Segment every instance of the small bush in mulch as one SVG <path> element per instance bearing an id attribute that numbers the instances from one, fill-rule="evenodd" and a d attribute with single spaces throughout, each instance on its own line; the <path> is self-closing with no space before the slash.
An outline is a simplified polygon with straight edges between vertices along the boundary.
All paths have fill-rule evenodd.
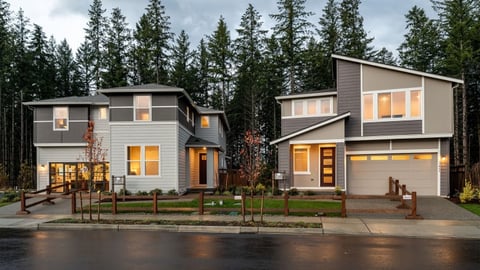
<path id="1" fill-rule="evenodd" d="M 320 223 L 291 222 L 256 222 L 248 221 L 244 222 L 240 221 L 209 221 L 175 220 L 122 220 L 118 219 L 114 220 L 108 219 L 102 219 L 98 222 L 97 220 L 89 221 L 91 220 L 85 220 L 77 219 L 68 218 L 64 219 L 60 219 L 48 222 L 53 223 L 86 224 L 115 224 L 122 225 L 120 224 L 129 225 L 181 225 L 204 226 L 231 226 L 254 227 L 265 227 L 288 228 L 322 228 L 322 224 Z"/>

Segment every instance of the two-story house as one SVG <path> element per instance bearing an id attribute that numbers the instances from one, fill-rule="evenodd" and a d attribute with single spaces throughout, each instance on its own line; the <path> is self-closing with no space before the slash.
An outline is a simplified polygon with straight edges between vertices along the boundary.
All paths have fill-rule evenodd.
<path id="1" fill-rule="evenodd" d="M 461 80 L 337 55 L 333 55 L 335 66 L 336 89 L 332 89 L 275 97 L 281 105 L 281 137 L 271 143 L 278 146 L 278 170 L 285 173 L 286 187 L 313 190 L 330 190 L 338 186 L 350 194 L 385 194 L 388 190 L 388 176 L 396 178 L 411 191 L 415 191 L 420 195 L 430 195 L 445 196 L 449 194 L 449 141 L 453 134 L 453 89 L 464 82 Z"/>
<path id="2" fill-rule="evenodd" d="M 219 185 L 219 170 L 225 168 L 226 133 L 229 128 L 224 112 L 200 107 L 195 104 L 184 89 L 155 84 L 150 84 L 97 90 L 101 94 L 91 97 L 72 97 L 30 102 L 24 103 L 34 109 L 34 145 L 37 150 L 37 188 L 43 188 L 49 184 L 74 183 L 85 182 L 89 173 L 85 160 L 83 160 L 86 143 L 83 139 L 89 120 L 94 122 L 94 132 L 97 139 L 102 139 L 102 145 L 108 153 L 105 160 L 94 169 L 95 174 L 94 181 L 106 189 L 112 189 L 111 176 L 125 176 L 126 189 L 132 192 L 159 189 L 166 191 L 173 189 L 181 193 L 190 188 L 198 188 L 211 189 Z"/>

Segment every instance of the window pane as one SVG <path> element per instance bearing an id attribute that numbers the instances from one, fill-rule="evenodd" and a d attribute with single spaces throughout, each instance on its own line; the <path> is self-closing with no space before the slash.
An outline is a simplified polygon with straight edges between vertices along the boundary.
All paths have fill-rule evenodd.
<path id="1" fill-rule="evenodd" d="M 303 101 L 295 101 L 294 104 L 294 115 L 303 115 Z"/>
<path id="2" fill-rule="evenodd" d="M 209 117 L 207 116 L 202 116 L 201 119 L 201 127 L 204 128 L 208 128 L 209 126 Z"/>
<path id="3" fill-rule="evenodd" d="M 391 94 L 389 93 L 384 93 L 382 94 L 378 94 L 378 119 L 392 118 L 391 117 Z"/>
<path id="4" fill-rule="evenodd" d="M 140 161 L 133 161 L 131 162 L 127 162 L 128 171 L 128 175 L 141 175 Z"/>
<path id="5" fill-rule="evenodd" d="M 421 91 L 417 90 L 410 92 L 410 116 L 413 117 L 421 117 Z"/>
<path id="6" fill-rule="evenodd" d="M 367 160 L 367 156 L 351 156 L 350 159 L 352 161 L 363 161 Z"/>
<path id="7" fill-rule="evenodd" d="M 330 99 L 322 99 L 321 102 L 321 113 L 324 114 L 331 114 L 332 112 L 330 104 Z"/>
<path id="8" fill-rule="evenodd" d="M 295 165 L 294 171 L 299 172 L 307 172 L 308 170 L 308 149 L 294 149 L 294 167 Z"/>
<path id="9" fill-rule="evenodd" d="M 149 108 L 150 106 L 150 96 L 135 96 L 135 107 L 140 108 Z"/>
<path id="10" fill-rule="evenodd" d="M 364 120 L 373 120 L 373 94 L 363 95 L 364 108 L 363 106 L 363 116 Z"/>
<path id="11" fill-rule="evenodd" d="M 404 118 L 405 116 L 405 92 L 393 92 L 392 95 L 392 109 L 393 113 L 392 114 L 392 118 Z"/>
<path id="12" fill-rule="evenodd" d="M 432 159 L 432 155 L 430 154 L 416 154 L 418 155 L 414 155 L 414 159 L 417 160 L 430 160 Z"/>
<path id="13" fill-rule="evenodd" d="M 150 161 L 154 161 L 159 159 L 159 147 L 157 146 L 145 146 L 145 160 Z"/>
<path id="14" fill-rule="evenodd" d="M 68 128 L 68 107 L 54 107 L 54 122 L 55 124 L 54 129 L 57 130 L 67 130 Z"/>
<path id="15" fill-rule="evenodd" d="M 392 155 L 392 160 L 408 160 L 410 159 L 410 155 Z"/>
<path id="16" fill-rule="evenodd" d="M 107 108 L 103 107 L 99 109 L 99 119 L 105 120 L 106 118 L 107 120 Z"/>
<path id="17" fill-rule="evenodd" d="M 159 169 L 159 162 L 157 161 L 146 161 L 145 164 L 145 175 L 158 175 Z"/>
<path id="18" fill-rule="evenodd" d="M 151 97 L 149 96 L 135 96 L 135 120 L 146 121 L 150 120 L 150 101 Z"/>
<path id="19" fill-rule="evenodd" d="M 127 155 L 128 155 L 127 159 L 130 160 L 140 160 L 141 158 L 141 150 L 140 146 L 128 146 L 127 149 Z"/>
<path id="20" fill-rule="evenodd" d="M 309 100 L 307 104 L 308 108 L 308 115 L 316 115 L 317 113 L 317 104 L 316 100 Z"/>
<path id="21" fill-rule="evenodd" d="M 369 158 L 373 161 L 379 161 L 388 160 L 388 156 L 384 155 L 373 155 Z"/>

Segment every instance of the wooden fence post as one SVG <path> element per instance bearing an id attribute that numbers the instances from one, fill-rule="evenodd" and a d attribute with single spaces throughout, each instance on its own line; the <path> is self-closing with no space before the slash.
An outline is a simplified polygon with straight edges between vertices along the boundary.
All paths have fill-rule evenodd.
<path id="1" fill-rule="evenodd" d="M 76 192 L 72 192 L 71 195 L 71 214 L 76 214 Z"/>
<path id="2" fill-rule="evenodd" d="M 344 191 L 342 191 L 341 196 L 341 217 L 342 217 L 346 218 L 347 216 L 346 205 L 346 196 Z"/>
<path id="3" fill-rule="evenodd" d="M 204 213 L 204 193 L 202 190 L 199 194 L 199 215 L 203 215 Z"/>
<path id="4" fill-rule="evenodd" d="M 30 211 L 26 210 L 26 200 L 25 191 L 21 190 L 20 195 L 21 205 L 21 209 L 15 214 L 19 215 L 23 215 L 30 214 Z"/>
<path id="5" fill-rule="evenodd" d="M 394 194 L 393 185 L 394 184 L 393 177 L 390 176 L 388 179 L 388 193 L 387 191 L 386 195 L 392 195 Z"/>
<path id="6" fill-rule="evenodd" d="M 115 215 L 117 214 L 117 196 L 115 192 L 113 192 L 112 195 L 112 214 Z"/>
<path id="7" fill-rule="evenodd" d="M 395 181 L 395 195 L 399 195 L 399 185 L 400 187 L 399 181 L 397 178 Z"/>
<path id="8" fill-rule="evenodd" d="M 423 217 L 419 215 L 417 215 L 417 197 L 416 192 L 412 192 L 412 209 L 411 214 L 406 216 L 406 219 L 423 219 Z"/>
<path id="9" fill-rule="evenodd" d="M 158 197 L 157 192 L 154 192 L 153 195 L 153 214 L 158 214 L 158 206 L 157 201 Z"/>
<path id="10" fill-rule="evenodd" d="M 284 216 L 288 216 L 289 214 L 289 208 L 288 203 L 289 197 L 288 192 L 284 192 Z"/>
<path id="11" fill-rule="evenodd" d="M 241 196 L 241 210 L 242 218 L 243 222 L 245 222 L 246 206 L 246 196 L 244 191 L 242 189 Z"/>

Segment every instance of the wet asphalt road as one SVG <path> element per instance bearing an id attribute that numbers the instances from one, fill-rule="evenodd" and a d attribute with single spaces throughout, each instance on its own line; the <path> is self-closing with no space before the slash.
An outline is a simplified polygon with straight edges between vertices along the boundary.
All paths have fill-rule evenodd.
<path id="1" fill-rule="evenodd" d="M 177 233 L 146 231 L 40 231 L 18 230 L 0 230 L 0 269 L 172 269 L 352 269 L 480 269 L 480 240 L 403 238 L 385 237 L 285 235 L 248 235 Z"/>

